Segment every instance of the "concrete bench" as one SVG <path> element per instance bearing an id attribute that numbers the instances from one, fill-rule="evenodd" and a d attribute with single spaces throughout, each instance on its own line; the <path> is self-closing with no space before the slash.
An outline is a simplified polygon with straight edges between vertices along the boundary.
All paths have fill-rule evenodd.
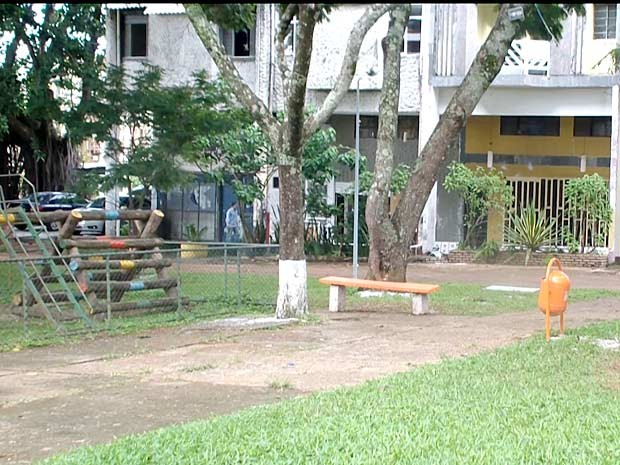
<path id="1" fill-rule="evenodd" d="M 429 314 L 428 294 L 438 290 L 440 286 L 432 284 L 423 284 L 403 282 L 378 281 L 331 276 L 322 278 L 318 282 L 330 286 L 329 307 L 329 311 L 333 312 L 344 311 L 346 300 L 346 288 L 351 287 L 383 291 L 403 293 L 408 293 L 412 295 L 412 312 L 416 315 Z"/>

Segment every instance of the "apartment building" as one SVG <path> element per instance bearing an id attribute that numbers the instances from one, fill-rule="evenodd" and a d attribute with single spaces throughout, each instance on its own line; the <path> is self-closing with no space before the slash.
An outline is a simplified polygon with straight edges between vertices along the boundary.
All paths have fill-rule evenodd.
<path id="1" fill-rule="evenodd" d="M 617 76 L 610 73 L 610 61 L 603 58 L 616 43 L 616 4 L 586 4 L 586 16 L 571 15 L 565 22 L 563 38 L 557 43 L 526 38 L 514 41 L 502 70 L 473 113 L 459 142 L 453 148 L 449 157 L 472 165 L 494 166 L 505 173 L 514 189 L 517 209 L 532 202 L 563 225 L 563 187 L 567 179 L 597 172 L 609 181 L 612 206 L 617 204 L 619 99 Z M 412 165 L 496 19 L 496 11 L 491 4 L 412 4 L 402 55 L 398 139 L 395 162 Z M 186 83 L 194 71 L 203 69 L 214 78 L 218 72 L 179 4 L 108 4 L 107 41 L 107 62 L 134 69 L 146 61 L 164 68 L 168 85 Z M 360 113 L 360 151 L 373 167 L 383 63 L 381 40 L 388 28 L 387 14 L 372 27 L 363 43 L 356 73 L 349 92 L 329 121 L 337 131 L 337 142 L 354 147 L 356 111 Z M 273 112 L 283 109 L 273 41 L 277 24 L 277 8 L 271 4 L 258 5 L 256 26 L 250 31 L 219 31 L 223 43 L 245 81 Z M 316 29 L 308 83 L 307 104 L 318 106 L 329 92 L 338 73 L 349 32 L 366 7 L 362 4 L 348 4 L 335 9 Z M 435 249 L 445 253 L 455 247 L 462 237 L 462 207 L 456 196 L 445 191 L 440 180 L 431 193 L 419 229 L 418 239 L 426 252 Z M 326 197 L 333 202 L 352 185 L 353 174 L 345 169 L 326 189 Z M 501 241 L 507 218 L 490 214 L 486 237 Z M 269 183 L 267 202 L 273 221 L 277 221 L 278 180 L 276 175 Z M 620 244 L 620 227 L 614 227 L 607 241 L 614 257 L 614 244 Z M 296 44 L 290 39 L 287 51 L 291 55 Z M 216 191 L 204 197 L 217 198 Z M 215 213 L 208 221 L 216 221 Z"/>

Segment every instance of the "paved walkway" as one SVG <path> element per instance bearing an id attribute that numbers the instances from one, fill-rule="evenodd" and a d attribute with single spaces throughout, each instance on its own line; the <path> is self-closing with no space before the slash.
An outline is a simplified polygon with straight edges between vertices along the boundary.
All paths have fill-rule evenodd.
<path id="1" fill-rule="evenodd" d="M 151 331 L 142 335 L 100 339 L 73 345 L 0 354 L 0 463 L 24 463 L 78 446 L 111 441 L 119 437 L 164 426 L 231 412 L 248 406 L 278 401 L 285 398 L 357 383 L 448 357 L 460 357 L 508 344 L 542 330 L 545 321 L 538 311 L 485 317 L 463 317 L 436 315 L 416 317 L 404 312 L 351 312 L 335 314 L 319 313 L 321 323 L 265 330 L 247 331 L 217 328 L 203 324 L 187 328 L 173 328 Z M 620 298 L 571 305 L 567 317 L 567 328 L 620 318 Z M 506 280 L 495 284 L 533 285 L 531 281 Z M 606 274 L 603 279 L 615 280 L 618 276 Z"/>

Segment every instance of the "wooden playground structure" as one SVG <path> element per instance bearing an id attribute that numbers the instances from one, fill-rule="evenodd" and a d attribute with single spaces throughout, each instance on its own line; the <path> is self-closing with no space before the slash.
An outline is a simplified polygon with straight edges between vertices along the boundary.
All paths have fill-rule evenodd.
<path id="1" fill-rule="evenodd" d="M 90 323 L 93 316 L 122 312 L 179 311 L 187 301 L 180 296 L 180 274 L 172 277 L 168 273 L 174 261 L 162 253 L 163 239 L 157 237 L 157 231 L 164 217 L 160 210 L 126 210 L 25 212 L 22 207 L 0 210 L 0 240 L 20 270 L 24 284 L 21 292 L 13 298 L 14 313 L 32 316 L 46 317 L 56 324 L 63 320 L 81 318 Z M 136 234 L 132 236 L 107 236 L 92 238 L 74 235 L 76 225 L 84 220 L 130 221 Z M 56 238 L 44 237 L 35 229 L 34 224 L 47 224 L 59 221 L 62 225 Z M 25 225 L 31 239 L 36 243 L 35 251 L 24 245 L 24 241 L 16 231 L 16 224 Z M 154 293 L 150 292 L 150 298 L 126 297 L 136 291 L 147 291 L 162 290 L 161 296 L 153 297 Z M 149 279 L 145 279 L 146 270 L 151 270 Z"/>

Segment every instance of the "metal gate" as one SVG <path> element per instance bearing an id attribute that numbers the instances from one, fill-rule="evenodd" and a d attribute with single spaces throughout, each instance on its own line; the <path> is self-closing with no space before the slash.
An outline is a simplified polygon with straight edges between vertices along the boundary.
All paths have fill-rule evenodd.
<path id="1" fill-rule="evenodd" d="M 574 237 L 579 237 L 582 226 L 586 228 L 586 247 L 607 247 L 608 237 L 603 224 L 594 220 L 590 219 L 587 211 L 582 212 L 584 220 L 579 222 L 579 218 L 572 217 L 569 213 L 570 205 L 564 195 L 564 190 L 566 183 L 571 178 L 509 178 L 508 182 L 512 189 L 514 198 L 511 209 L 517 213 L 531 204 L 550 221 L 555 220 L 554 229 L 550 238 L 552 246 L 561 247 L 567 246 L 565 233 L 571 232 Z M 506 233 L 512 227 L 510 215 L 504 215 L 504 244 L 511 244 Z"/>

